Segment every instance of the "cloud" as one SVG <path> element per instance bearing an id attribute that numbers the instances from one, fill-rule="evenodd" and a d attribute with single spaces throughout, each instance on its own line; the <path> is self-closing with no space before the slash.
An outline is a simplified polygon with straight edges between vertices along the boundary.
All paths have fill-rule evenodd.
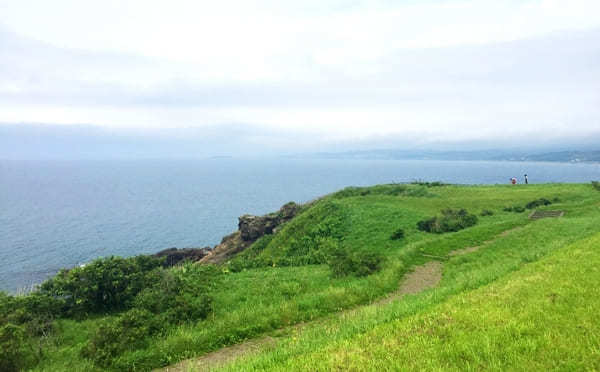
<path id="1" fill-rule="evenodd" d="M 530 136 L 546 139 L 553 135 L 582 137 L 597 130 L 600 118 L 600 64 L 600 20 L 593 15 L 600 5 L 595 1 L 562 2 L 547 0 L 494 2 L 444 1 L 401 3 L 382 1 L 371 2 L 313 1 L 290 4 L 279 2 L 228 2 L 209 3 L 176 1 L 167 5 L 144 1 L 87 3 L 59 0 L 53 3 L 26 1 L 0 5 L 0 74 L 0 123 L 30 122 L 62 124 L 83 123 L 125 132 L 133 127 L 138 134 L 163 128 L 195 128 L 209 132 L 213 128 L 238 123 L 237 133 L 266 141 L 273 135 L 273 149 L 290 132 L 307 143 L 291 142 L 299 148 L 310 147 L 311 136 L 318 136 L 325 143 L 362 143 L 374 138 L 410 138 L 416 142 L 439 140 L 455 141 Z M 240 130 L 246 125 L 250 132 Z"/>

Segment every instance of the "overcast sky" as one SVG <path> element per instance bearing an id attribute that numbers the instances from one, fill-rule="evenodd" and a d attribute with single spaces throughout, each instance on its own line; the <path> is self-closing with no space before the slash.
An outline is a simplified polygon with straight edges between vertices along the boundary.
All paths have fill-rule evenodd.
<path id="1" fill-rule="evenodd" d="M 339 143 L 394 147 L 395 140 L 423 144 L 448 141 L 552 142 L 600 136 L 600 0 L 357 1 L 325 0 L 281 1 L 161 1 L 139 0 L 66 1 L 0 0 L 0 127 L 29 122 L 47 126 L 40 138 L 57 125 L 93 125 L 105 133 L 151 136 L 210 138 L 210 143 L 231 136 L 248 145 L 278 150 L 322 150 Z"/>

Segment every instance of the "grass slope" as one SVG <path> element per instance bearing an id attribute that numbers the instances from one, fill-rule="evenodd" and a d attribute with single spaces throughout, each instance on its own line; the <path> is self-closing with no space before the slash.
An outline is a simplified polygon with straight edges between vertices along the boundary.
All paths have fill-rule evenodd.
<path id="1" fill-rule="evenodd" d="M 421 185 L 386 185 L 367 188 L 349 188 L 316 201 L 274 235 L 258 241 L 236 260 L 252 264 L 222 266 L 226 274 L 215 293 L 213 312 L 208 319 L 191 324 L 170 327 L 166 336 L 153 339 L 146 348 L 123 354 L 114 362 L 117 370 L 148 370 L 200 355 L 301 322 L 316 321 L 316 325 L 310 325 L 298 336 L 283 337 L 281 344 L 276 350 L 230 368 L 251 370 L 287 366 L 302 369 L 305 355 L 324 368 L 334 365 L 314 352 L 323 348 L 343 354 L 347 343 L 395 320 L 414 316 L 456 296 L 486 285 L 576 241 L 598 233 L 600 193 L 589 184 L 492 186 L 456 186 L 428 187 Z M 58 329 L 44 344 L 43 358 L 34 371 L 90 371 L 99 370 L 79 353 L 104 316 L 91 319 L 58 321 Z M 383 306 L 367 306 L 350 314 L 334 315 L 341 310 L 367 304 L 395 290 L 407 270 L 433 259 L 422 254 L 443 256 L 454 250 L 481 244 L 496 239 L 479 251 L 445 261 L 442 281 L 439 288 Z M 364 277 L 333 277 L 327 264 L 317 263 L 328 244 L 350 252 L 377 252 L 386 258 L 380 272 Z M 417 231 L 416 224 L 419 220 L 438 214 L 443 208 L 466 208 L 469 212 L 478 214 L 485 209 L 493 211 L 493 215 L 480 218 L 476 226 L 455 233 L 433 234 Z M 525 204 L 541 197 L 561 200 L 544 208 L 565 210 L 565 217 L 531 222 L 525 213 L 504 212 L 503 207 Z M 391 240 L 391 236 L 399 227 L 405 231 L 405 239 Z M 504 236 L 500 233 L 520 226 L 524 227 Z M 358 353 L 349 360 L 362 360 Z"/>
<path id="2" fill-rule="evenodd" d="M 282 349 L 255 359 L 230 366 L 229 370 L 253 370 L 258 366 L 264 370 L 464 370 L 596 370 L 600 368 L 600 315 L 597 310 L 600 306 L 600 288 L 596 285 L 600 279 L 600 233 L 559 249 L 555 253 L 496 282 L 476 290 L 452 296 L 442 304 L 407 317 L 392 318 L 355 337 L 341 337 L 316 349 L 310 346 L 310 352 L 296 352 L 306 348 L 297 344 L 312 343 L 305 335 L 300 341 L 287 343 Z M 345 322 L 344 327 L 351 327 L 361 319 L 356 317 Z M 286 353 L 292 357 L 286 359 L 277 356 Z M 391 306 L 385 312 L 398 311 Z"/>

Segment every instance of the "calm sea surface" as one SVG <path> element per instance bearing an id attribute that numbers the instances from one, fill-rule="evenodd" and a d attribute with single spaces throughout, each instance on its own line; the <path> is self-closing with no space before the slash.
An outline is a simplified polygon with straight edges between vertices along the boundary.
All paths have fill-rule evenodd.
<path id="1" fill-rule="evenodd" d="M 207 160 L 123 161 L 0 161 L 0 290 L 14 291 L 42 281 L 62 267 L 71 267 L 101 256 L 117 255 L 128 256 L 143 253 L 153 253 L 168 247 L 201 247 L 218 243 L 221 237 L 237 229 L 237 217 L 245 213 L 262 214 L 276 210 L 287 201 L 303 202 L 347 186 L 411 181 L 417 179 L 466 184 L 486 184 L 507 183 L 510 176 L 520 178 L 527 172 L 531 183 L 554 182 L 586 182 L 600 178 L 600 164 L 582 164 L 498 162 L 356 160 L 316 160 L 274 159 L 264 160 L 213 159 Z"/>

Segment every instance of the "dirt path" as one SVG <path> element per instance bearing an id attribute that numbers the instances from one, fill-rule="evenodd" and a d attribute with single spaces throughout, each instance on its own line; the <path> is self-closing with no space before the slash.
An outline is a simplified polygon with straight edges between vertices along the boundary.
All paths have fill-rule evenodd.
<path id="1" fill-rule="evenodd" d="M 494 242 L 499 238 L 504 237 L 510 234 L 523 228 L 524 227 L 520 226 L 504 231 L 492 239 L 488 240 L 477 246 L 469 247 L 452 251 L 447 255 L 451 257 L 463 255 L 469 253 L 474 252 Z"/>
<path id="2" fill-rule="evenodd" d="M 223 348 L 194 359 L 185 360 L 172 366 L 166 367 L 159 371 L 169 372 L 198 371 L 207 371 L 224 364 L 244 355 L 255 352 L 263 347 L 267 347 L 275 344 L 277 340 L 271 336 L 266 336 Z M 342 312 L 347 314 L 356 313 L 362 306 L 381 305 L 386 304 L 399 299 L 408 294 L 416 294 L 427 289 L 435 287 L 440 282 L 442 275 L 442 264 L 436 261 L 432 261 L 420 266 L 415 267 L 413 271 L 405 275 L 404 279 L 398 290 L 387 297 L 372 303 L 346 310 Z M 291 328 L 302 329 L 307 323 L 292 326 Z"/>
<path id="3" fill-rule="evenodd" d="M 416 294 L 433 287 L 437 286 L 442 277 L 442 263 L 438 261 L 432 261 L 423 265 L 415 267 L 413 271 L 405 275 L 404 279 L 398 290 L 387 297 L 374 303 L 375 304 L 386 304 L 399 299 L 409 294 Z"/>
<path id="4" fill-rule="evenodd" d="M 225 364 L 241 356 L 258 351 L 263 347 L 267 347 L 276 343 L 276 339 L 270 336 L 266 336 L 223 348 L 194 359 L 185 360 L 171 366 L 155 370 L 156 371 L 173 372 L 196 371 L 207 371 Z"/>
<path id="5" fill-rule="evenodd" d="M 185 360 L 176 364 L 156 371 L 173 372 L 196 371 L 207 371 L 225 364 L 238 358 L 245 355 L 256 352 L 262 348 L 271 346 L 276 344 L 277 339 L 270 336 L 265 336 L 227 347 L 225 347 L 197 358 Z M 381 305 L 387 304 L 400 299 L 406 295 L 415 294 L 434 287 L 438 285 L 442 278 L 443 264 L 439 261 L 430 261 L 423 265 L 415 267 L 414 270 L 406 274 L 398 290 L 388 296 L 375 302 L 340 312 L 348 314 L 357 312 L 362 306 Z M 457 256 L 462 255 L 476 251 L 494 242 L 499 238 L 504 237 L 515 231 L 523 228 L 521 226 L 504 231 L 492 239 L 484 242 L 478 246 L 468 247 L 450 252 L 449 256 Z M 289 327 L 300 330 L 309 323 L 302 323 Z"/>

